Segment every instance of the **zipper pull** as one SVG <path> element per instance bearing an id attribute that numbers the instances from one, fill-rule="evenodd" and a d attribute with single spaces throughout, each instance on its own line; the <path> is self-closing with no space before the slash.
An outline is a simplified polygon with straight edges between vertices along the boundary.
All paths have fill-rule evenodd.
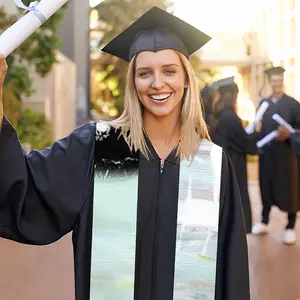
<path id="1" fill-rule="evenodd" d="M 160 174 L 162 174 L 163 173 L 164 165 L 163 161 L 160 161 Z"/>

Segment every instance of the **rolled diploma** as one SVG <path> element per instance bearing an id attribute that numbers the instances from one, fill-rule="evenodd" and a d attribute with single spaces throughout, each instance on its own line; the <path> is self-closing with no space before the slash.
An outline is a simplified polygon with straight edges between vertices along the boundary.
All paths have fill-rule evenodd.
<path id="1" fill-rule="evenodd" d="M 257 143 L 257 147 L 260 148 L 261 148 L 272 140 L 278 136 L 278 132 L 275 130 L 274 130 L 259 141 Z"/>
<path id="2" fill-rule="evenodd" d="M 255 123 L 256 123 L 262 120 L 262 118 L 264 114 L 269 106 L 269 103 L 266 101 L 264 101 L 260 106 L 256 114 L 255 119 Z"/>
<path id="3" fill-rule="evenodd" d="M 296 132 L 294 128 L 288 123 L 278 114 L 274 114 L 272 117 L 278 124 L 283 126 L 287 129 L 288 129 L 290 133 L 294 133 Z"/>
<path id="4" fill-rule="evenodd" d="M 6 30 L 0 35 L 0 54 L 2 54 L 6 57 L 9 55 L 21 44 L 38 28 L 43 24 L 33 10 L 28 13 Z M 36 7 L 35 10 L 39 11 L 45 18 L 47 20 L 69 0 L 41 0 Z"/>
<path id="5" fill-rule="evenodd" d="M 255 121 L 250 123 L 245 129 L 245 130 L 247 134 L 251 134 L 253 133 L 255 128 L 255 124 L 260 121 L 261 121 L 264 114 L 269 106 L 269 103 L 266 101 L 264 101 L 260 106 L 257 112 L 255 117 Z"/>

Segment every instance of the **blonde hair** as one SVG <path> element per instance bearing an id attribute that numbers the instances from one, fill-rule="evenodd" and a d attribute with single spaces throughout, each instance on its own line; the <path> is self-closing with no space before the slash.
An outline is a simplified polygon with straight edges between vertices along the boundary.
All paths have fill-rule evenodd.
<path id="1" fill-rule="evenodd" d="M 182 104 L 181 117 L 181 139 L 176 154 L 182 158 L 188 159 L 195 154 L 199 147 L 202 139 L 210 139 L 207 127 L 203 118 L 200 99 L 200 90 L 197 83 L 196 77 L 191 64 L 187 58 L 182 54 L 177 52 L 185 70 L 188 84 Z M 127 74 L 127 81 L 124 100 L 124 110 L 121 116 L 115 120 L 111 121 L 110 125 L 121 129 L 121 133 L 131 150 L 142 152 L 144 156 L 148 157 L 149 151 L 145 137 L 145 132 L 143 124 L 143 108 L 138 98 L 135 85 L 135 69 L 136 55 L 130 62 Z"/>

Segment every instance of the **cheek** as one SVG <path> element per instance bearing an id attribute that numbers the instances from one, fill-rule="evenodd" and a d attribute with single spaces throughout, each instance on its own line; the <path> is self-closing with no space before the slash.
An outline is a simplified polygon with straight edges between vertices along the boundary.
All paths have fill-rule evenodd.
<path id="1" fill-rule="evenodd" d="M 142 80 L 138 78 L 136 79 L 135 80 L 135 85 L 137 93 L 139 98 L 143 97 L 143 95 L 147 94 L 147 93 L 149 89 L 149 83 L 148 81 L 144 79 Z"/>
<path id="2" fill-rule="evenodd" d="M 175 78 L 173 78 L 171 79 L 167 82 L 170 87 L 175 91 L 180 94 L 182 94 L 184 93 L 185 85 L 185 79 L 180 76 L 181 77 Z"/>

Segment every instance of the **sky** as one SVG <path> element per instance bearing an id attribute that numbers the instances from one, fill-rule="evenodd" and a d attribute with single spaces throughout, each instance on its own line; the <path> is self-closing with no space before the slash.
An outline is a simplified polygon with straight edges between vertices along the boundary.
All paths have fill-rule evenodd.
<path id="1" fill-rule="evenodd" d="M 209 34 L 209 33 L 222 31 L 243 33 L 249 31 L 254 20 L 254 13 L 256 5 L 261 5 L 262 1 L 268 2 L 270 0 L 191 0 L 171 0 L 174 4 L 174 11 L 175 15 L 188 22 L 200 30 L 204 31 Z M 105 0 L 90 0 L 91 7 L 94 6 Z"/>
<path id="2" fill-rule="evenodd" d="M 200 30 L 207 33 L 224 31 L 228 32 L 246 32 L 250 30 L 251 26 L 255 19 L 255 15 L 254 14 L 256 5 L 258 4 L 259 0 L 252 0 L 250 1 L 242 0 L 173 0 L 174 6 L 174 14 L 179 17 L 188 22 Z"/>

